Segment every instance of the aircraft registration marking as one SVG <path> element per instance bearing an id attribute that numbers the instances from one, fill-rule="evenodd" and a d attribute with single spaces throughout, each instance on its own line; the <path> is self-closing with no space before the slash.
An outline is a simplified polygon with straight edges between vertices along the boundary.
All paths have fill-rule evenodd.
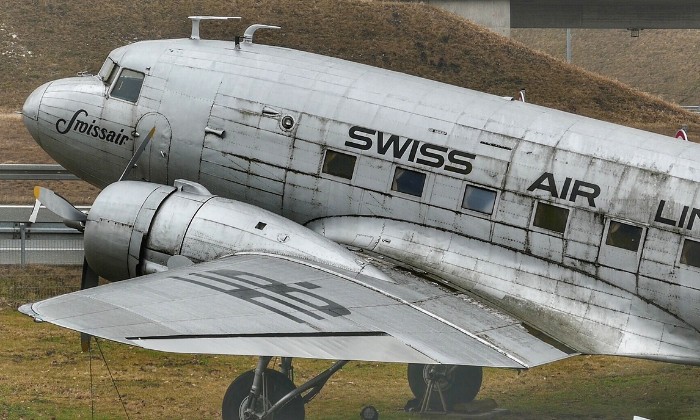
<path id="1" fill-rule="evenodd" d="M 310 291 L 321 287 L 312 283 L 303 281 L 290 284 L 286 284 L 271 278 L 248 272 L 226 269 L 222 269 L 199 273 L 190 273 L 191 277 L 198 277 L 206 281 L 176 276 L 172 278 L 185 282 L 205 287 L 228 295 L 260 307 L 298 323 L 305 323 L 304 320 L 290 313 L 292 311 L 303 314 L 316 320 L 324 319 L 319 313 L 332 317 L 346 316 L 351 313 L 348 309 L 338 303 Z M 283 310 L 278 306 L 274 306 L 266 301 L 288 308 L 288 311 Z"/>

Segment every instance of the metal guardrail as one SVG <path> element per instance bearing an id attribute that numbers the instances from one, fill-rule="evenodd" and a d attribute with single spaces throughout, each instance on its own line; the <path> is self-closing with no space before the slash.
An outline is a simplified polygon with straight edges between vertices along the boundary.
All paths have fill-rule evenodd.
<path id="1" fill-rule="evenodd" d="M 44 208 L 40 209 L 36 223 L 29 223 L 28 219 L 33 206 L 8 205 L 0 207 L 0 265 L 19 265 L 24 266 L 30 264 L 59 265 L 80 265 L 83 261 L 84 253 L 82 233 L 63 224 L 60 218 Z M 82 206 L 82 210 L 88 209 Z"/>
<path id="2" fill-rule="evenodd" d="M 18 265 L 25 266 L 29 264 L 64 265 L 78 265 L 82 263 L 84 254 L 83 241 L 83 234 L 74 229 L 69 228 L 61 223 L 39 223 L 17 222 L 0 222 L 0 265 Z"/>
<path id="3" fill-rule="evenodd" d="M 690 112 L 696 113 L 700 113 L 700 105 L 696 105 L 694 106 L 680 106 L 684 109 Z"/>
<path id="4" fill-rule="evenodd" d="M 0 180 L 78 180 L 79 178 L 69 172 L 59 164 L 0 164 Z"/>

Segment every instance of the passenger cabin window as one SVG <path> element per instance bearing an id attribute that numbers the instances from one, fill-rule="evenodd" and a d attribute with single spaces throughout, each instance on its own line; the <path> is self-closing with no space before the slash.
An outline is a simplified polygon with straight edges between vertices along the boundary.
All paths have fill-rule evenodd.
<path id="1" fill-rule="evenodd" d="M 564 233 L 567 223 L 569 213 L 569 209 L 564 208 L 540 202 L 538 202 L 533 222 L 533 225 L 540 228 L 545 229 L 559 233 Z"/>
<path id="2" fill-rule="evenodd" d="M 328 174 L 339 177 L 348 179 L 352 179 L 356 160 L 356 156 L 351 155 L 331 150 L 327 150 L 322 168 L 322 172 Z"/>
<path id="3" fill-rule="evenodd" d="M 700 268 L 700 242 L 693 240 L 685 239 L 681 252 L 680 263 Z"/>
<path id="4" fill-rule="evenodd" d="M 391 189 L 400 192 L 418 197 L 422 196 L 423 191 L 426 178 L 426 174 L 420 172 L 398 167 L 397 166 L 394 176 Z"/>
<path id="5" fill-rule="evenodd" d="M 112 97 L 135 103 L 138 99 L 145 75 L 142 73 L 127 69 L 123 69 L 117 81 L 112 89 L 111 94 Z"/>
<path id="6" fill-rule="evenodd" d="M 616 221 L 610 221 L 608 232 L 606 239 L 606 245 L 612 246 L 635 252 L 639 249 L 640 244 L 643 231 L 644 230 L 640 227 Z"/>
<path id="7" fill-rule="evenodd" d="M 107 86 L 111 85 L 115 78 L 117 73 L 118 73 L 119 67 L 111 58 L 107 58 L 104 63 L 98 74 L 101 79 Z"/>
<path id="8" fill-rule="evenodd" d="M 466 209 L 475 211 L 486 214 L 492 214 L 493 212 L 496 196 L 496 192 L 494 191 L 468 185 L 466 188 L 462 203 L 462 207 Z"/>

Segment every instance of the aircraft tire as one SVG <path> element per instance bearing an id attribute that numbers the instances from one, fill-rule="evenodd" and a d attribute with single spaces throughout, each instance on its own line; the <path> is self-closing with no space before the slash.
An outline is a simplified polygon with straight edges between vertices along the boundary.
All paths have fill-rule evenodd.
<path id="1" fill-rule="evenodd" d="M 225 393 L 222 405 L 222 419 L 227 420 L 243 420 L 243 415 L 242 408 L 243 404 L 248 398 L 252 385 L 255 372 L 250 370 L 237 377 L 230 385 Z M 265 383 L 263 388 L 267 390 L 266 408 L 268 408 L 297 387 L 281 372 L 270 369 L 266 369 L 263 375 Z M 280 419 L 303 420 L 305 416 L 305 411 L 304 404 L 301 398 L 297 397 L 287 403 L 287 404 L 274 414 L 273 418 Z M 258 405 L 262 405 L 261 401 Z"/>
<path id="2" fill-rule="evenodd" d="M 483 367 L 475 366 L 408 364 L 408 383 L 419 407 L 428 387 L 428 383 L 432 373 L 436 371 L 442 378 L 437 380 L 436 384 L 442 391 L 445 398 L 446 407 L 449 412 L 455 404 L 466 403 L 473 401 L 481 387 L 483 376 Z M 436 388 L 431 395 L 428 408 L 432 410 L 442 411 L 443 407 L 440 398 L 439 393 Z"/>

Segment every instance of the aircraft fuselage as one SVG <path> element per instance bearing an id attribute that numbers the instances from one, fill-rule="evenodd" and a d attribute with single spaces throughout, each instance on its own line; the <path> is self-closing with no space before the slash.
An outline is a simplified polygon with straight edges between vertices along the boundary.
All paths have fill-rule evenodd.
<path id="1" fill-rule="evenodd" d="M 164 183 L 183 178 L 199 182 L 215 194 L 243 201 L 285 216 L 336 241 L 393 257 L 480 296 L 579 352 L 622 355 L 700 364 L 700 221 L 698 146 L 687 142 L 398 73 L 314 54 L 257 44 L 185 39 L 141 42 L 114 50 L 98 76 L 54 80 L 36 90 L 24 106 L 25 123 L 38 143 L 63 166 L 90 183 L 102 187 L 116 181 L 152 126 L 157 131 L 129 178 Z"/>

